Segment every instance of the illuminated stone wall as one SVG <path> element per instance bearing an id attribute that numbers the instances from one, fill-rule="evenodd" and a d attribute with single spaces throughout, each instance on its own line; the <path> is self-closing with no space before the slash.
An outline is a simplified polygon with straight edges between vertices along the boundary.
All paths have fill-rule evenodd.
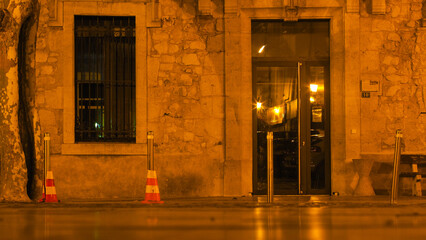
<path id="1" fill-rule="evenodd" d="M 150 26 L 146 13 L 150 10 L 146 1 L 115 2 L 84 2 L 40 0 L 41 9 L 37 35 L 35 101 L 42 132 L 50 132 L 52 139 L 51 147 L 52 163 L 59 199 L 104 199 L 119 198 L 140 199 L 144 197 L 146 170 L 146 131 L 153 131 L 155 136 L 155 164 L 158 171 L 161 196 L 202 196 L 247 195 L 252 191 L 252 105 L 250 27 L 250 19 L 282 19 L 291 17 L 285 8 L 290 2 L 269 0 L 255 1 L 217 0 L 211 1 L 209 14 L 200 13 L 196 0 L 160 0 L 161 26 Z M 404 152 L 422 153 L 426 151 L 424 128 L 426 115 L 418 115 L 425 110 L 424 71 L 426 64 L 423 54 L 426 49 L 426 32 L 421 25 L 422 0 L 390 0 L 385 2 L 383 14 L 373 13 L 372 1 L 305 1 L 296 1 L 299 8 L 298 17 L 304 19 L 326 18 L 331 20 L 331 157 L 331 191 L 351 196 L 359 179 L 351 159 L 363 157 L 376 160 L 371 176 L 374 188 L 386 192 L 390 185 L 389 165 L 392 160 L 395 129 L 404 130 Z M 77 14 L 127 15 L 140 14 L 136 28 L 139 33 L 137 63 L 139 93 L 137 140 L 135 144 L 75 144 L 73 136 L 73 89 L 73 29 L 68 17 L 78 10 Z M 378 91 L 372 91 L 369 98 L 361 98 L 361 82 L 378 83 Z"/>
<path id="2" fill-rule="evenodd" d="M 372 80 L 380 83 L 380 88 L 378 92 L 372 92 L 370 98 L 361 98 L 360 103 L 360 148 L 361 156 L 376 160 L 372 172 L 373 185 L 377 193 L 382 194 L 386 193 L 391 184 L 391 177 L 390 172 L 395 144 L 395 131 L 400 128 L 403 132 L 402 153 L 426 154 L 425 116 L 420 113 L 425 111 L 425 85 L 424 70 L 426 66 L 423 55 L 425 50 L 425 29 L 422 25 L 422 1 L 418 0 L 410 1 L 386 1 L 386 13 L 382 15 L 376 15 L 370 14 L 368 4 L 361 5 L 360 18 L 360 80 Z M 405 178 L 404 189 L 408 192 L 412 191 L 409 180 Z"/>
<path id="3" fill-rule="evenodd" d="M 201 16 L 194 1 L 163 0 L 161 4 L 162 8 L 162 27 L 148 29 L 148 128 L 155 133 L 155 155 L 160 177 L 160 188 L 166 195 L 223 195 L 224 133 L 224 40 L 223 5 L 220 1 L 215 1 L 212 5 L 212 15 Z"/>

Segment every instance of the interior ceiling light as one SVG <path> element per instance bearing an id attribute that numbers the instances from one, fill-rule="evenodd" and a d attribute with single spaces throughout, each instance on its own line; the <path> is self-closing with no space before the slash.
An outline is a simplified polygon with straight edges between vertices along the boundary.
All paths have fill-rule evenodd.
<path id="1" fill-rule="evenodd" d="M 311 92 L 317 92 L 318 90 L 318 85 L 316 84 L 310 84 L 310 88 Z"/>
<path id="2" fill-rule="evenodd" d="M 266 47 L 266 45 L 262 45 L 258 52 L 259 54 L 263 52 L 265 47 Z"/>

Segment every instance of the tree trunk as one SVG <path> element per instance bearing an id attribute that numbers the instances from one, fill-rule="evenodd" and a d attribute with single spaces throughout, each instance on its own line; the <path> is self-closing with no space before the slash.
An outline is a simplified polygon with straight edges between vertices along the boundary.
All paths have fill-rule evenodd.
<path id="1" fill-rule="evenodd" d="M 35 8 L 35 0 L 11 0 L 6 9 L 0 9 L 0 106 L 0 200 L 7 201 L 29 201 L 27 193 L 27 183 L 28 179 L 25 158 L 20 137 L 18 119 L 19 98 L 18 59 L 18 52 L 19 34 L 23 23 L 30 15 Z"/>

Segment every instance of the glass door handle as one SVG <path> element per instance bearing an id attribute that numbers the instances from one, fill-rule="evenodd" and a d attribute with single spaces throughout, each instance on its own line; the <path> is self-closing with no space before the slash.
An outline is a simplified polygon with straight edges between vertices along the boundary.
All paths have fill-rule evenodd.
<path id="1" fill-rule="evenodd" d="M 305 146 L 306 142 L 304 141 L 302 141 L 302 146 Z"/>

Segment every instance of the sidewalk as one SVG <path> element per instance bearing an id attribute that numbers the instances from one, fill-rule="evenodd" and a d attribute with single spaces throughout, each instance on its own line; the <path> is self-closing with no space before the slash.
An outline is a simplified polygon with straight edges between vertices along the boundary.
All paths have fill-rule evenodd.
<path id="1" fill-rule="evenodd" d="M 138 200 L 101 200 L 97 199 L 87 200 L 68 200 L 57 203 L 40 203 L 36 202 L 22 203 L 12 203 L 0 202 L 0 208 L 83 208 L 102 207 L 125 208 L 272 208 L 285 208 L 289 207 L 294 208 L 319 207 L 340 208 L 358 208 L 381 207 L 385 208 L 406 207 L 426 207 L 426 197 L 419 197 L 403 196 L 399 197 L 397 203 L 393 205 L 390 204 L 389 196 L 355 197 L 357 196 L 275 196 L 273 203 L 266 203 L 266 196 L 252 196 L 248 197 L 203 197 L 181 198 L 165 198 L 163 204 L 143 204 Z"/>

